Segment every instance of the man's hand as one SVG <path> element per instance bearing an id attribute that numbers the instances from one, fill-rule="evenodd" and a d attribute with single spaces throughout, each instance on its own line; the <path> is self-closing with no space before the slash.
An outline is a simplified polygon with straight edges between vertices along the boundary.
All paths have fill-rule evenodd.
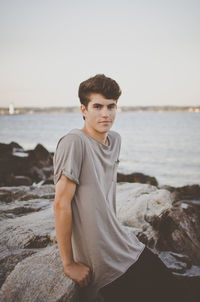
<path id="1" fill-rule="evenodd" d="M 91 280 L 91 271 L 89 267 L 79 262 L 72 262 L 72 263 L 65 266 L 64 267 L 64 273 L 70 278 L 79 284 L 80 287 L 84 287 L 88 285 Z"/>

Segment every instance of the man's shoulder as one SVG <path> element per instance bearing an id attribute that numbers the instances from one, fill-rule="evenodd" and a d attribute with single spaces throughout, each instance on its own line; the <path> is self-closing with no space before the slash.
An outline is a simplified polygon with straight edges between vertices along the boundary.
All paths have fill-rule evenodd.
<path id="1" fill-rule="evenodd" d="M 57 146 L 57 148 L 59 144 L 60 146 L 60 144 L 65 145 L 73 143 L 78 144 L 82 143 L 81 134 L 78 130 L 80 129 L 73 129 L 71 130 L 59 139 Z"/>

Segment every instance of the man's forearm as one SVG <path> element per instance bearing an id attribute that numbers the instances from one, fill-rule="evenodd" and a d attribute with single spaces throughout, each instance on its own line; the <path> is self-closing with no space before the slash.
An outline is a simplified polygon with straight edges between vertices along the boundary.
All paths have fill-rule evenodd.
<path id="1" fill-rule="evenodd" d="M 55 222 L 56 236 L 61 257 L 62 258 L 63 266 L 67 265 L 73 262 L 74 262 L 71 242 L 72 226 L 72 213 L 71 204 L 67 203 L 63 206 L 62 206 L 58 203 L 54 205 L 54 216 Z"/>

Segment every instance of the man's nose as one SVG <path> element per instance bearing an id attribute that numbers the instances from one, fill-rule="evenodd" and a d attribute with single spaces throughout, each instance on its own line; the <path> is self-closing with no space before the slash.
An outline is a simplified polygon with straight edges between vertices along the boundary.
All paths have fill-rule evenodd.
<path id="1" fill-rule="evenodd" d="M 105 108 L 102 108 L 102 116 L 109 116 L 109 111 L 107 107 L 103 107 Z"/>

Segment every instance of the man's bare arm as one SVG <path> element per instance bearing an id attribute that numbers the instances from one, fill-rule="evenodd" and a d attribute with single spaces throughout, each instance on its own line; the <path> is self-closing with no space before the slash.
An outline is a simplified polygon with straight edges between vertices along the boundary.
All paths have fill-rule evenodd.
<path id="1" fill-rule="evenodd" d="M 81 287 L 88 285 L 91 276 L 89 267 L 79 262 L 75 262 L 73 258 L 73 254 L 71 242 L 72 226 L 72 215 L 71 202 L 75 193 L 76 188 L 76 184 L 70 180 L 64 175 L 61 175 L 60 179 L 56 185 L 55 191 L 54 212 L 55 226 L 56 232 L 56 236 L 61 257 L 65 274 L 73 280 L 77 282 Z"/>

